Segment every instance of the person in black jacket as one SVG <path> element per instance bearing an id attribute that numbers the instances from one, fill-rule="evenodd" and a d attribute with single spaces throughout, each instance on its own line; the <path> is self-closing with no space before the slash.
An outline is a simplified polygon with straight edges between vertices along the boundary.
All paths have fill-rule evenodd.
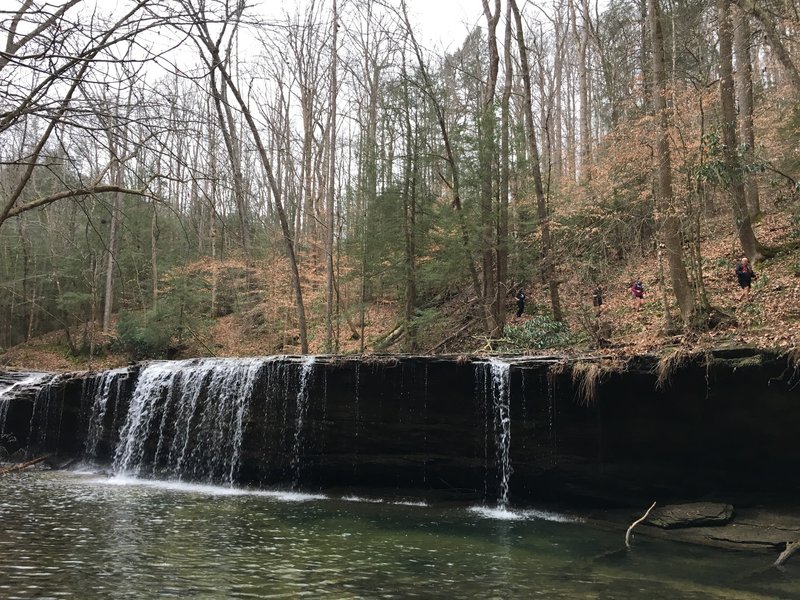
<path id="1" fill-rule="evenodd" d="M 602 288 L 599 284 L 595 289 L 592 296 L 595 313 L 595 317 L 600 317 L 602 309 L 603 300 L 602 295 Z"/>
<path id="2" fill-rule="evenodd" d="M 747 257 L 743 257 L 737 266 L 735 270 L 739 285 L 742 289 L 740 300 L 746 299 L 749 295 L 752 281 L 756 279 L 757 277 L 751 266 Z"/>
<path id="3" fill-rule="evenodd" d="M 514 319 L 519 319 L 524 312 L 526 295 L 523 289 L 520 289 L 517 293 L 515 297 L 517 301 L 517 311 Z"/>

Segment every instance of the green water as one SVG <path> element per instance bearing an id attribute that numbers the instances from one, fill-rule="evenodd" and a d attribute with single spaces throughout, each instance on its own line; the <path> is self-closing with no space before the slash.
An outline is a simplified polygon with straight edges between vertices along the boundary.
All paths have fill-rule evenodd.
<path id="1" fill-rule="evenodd" d="M 106 480 L 92 475 L 39 472 L 0 478 L 0 598 L 298 598 L 626 598 L 800 598 L 800 569 L 765 570 L 774 556 L 713 550 L 637 537 L 633 553 L 612 553 L 622 547 L 622 534 L 598 531 L 580 523 L 546 520 L 559 517 L 528 511 L 515 520 L 498 519 L 463 506 L 422 506 L 279 494 L 244 494 L 218 488 L 144 485 Z"/>

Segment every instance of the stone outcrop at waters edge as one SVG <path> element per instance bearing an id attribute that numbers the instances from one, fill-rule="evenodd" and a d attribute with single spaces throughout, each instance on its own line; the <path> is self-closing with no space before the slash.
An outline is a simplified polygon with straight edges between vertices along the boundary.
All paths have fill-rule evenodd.
<path id="1" fill-rule="evenodd" d="M 668 362 L 649 356 L 636 357 L 612 369 L 593 361 L 511 357 L 500 359 L 429 357 L 274 357 L 239 359 L 204 359 L 147 363 L 104 373 L 63 374 L 0 392 L 0 431 L 31 455 L 48 452 L 74 457 L 136 475 L 312 490 L 346 487 L 396 489 L 407 495 L 415 492 L 514 504 L 547 501 L 621 506 L 727 496 L 788 495 L 800 492 L 800 445 L 796 441 L 800 418 L 800 373 L 791 357 L 764 350 L 721 350 Z"/>

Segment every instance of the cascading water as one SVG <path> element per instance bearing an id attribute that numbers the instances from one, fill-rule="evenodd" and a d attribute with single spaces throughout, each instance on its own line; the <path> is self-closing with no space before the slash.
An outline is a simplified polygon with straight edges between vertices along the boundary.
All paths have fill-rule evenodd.
<path id="1" fill-rule="evenodd" d="M 118 398 L 120 383 L 129 377 L 129 369 L 121 368 L 103 372 L 97 380 L 91 384 L 91 388 L 88 392 L 91 397 L 91 412 L 89 418 L 86 440 L 84 446 L 84 460 L 90 462 L 96 460 L 98 445 L 103 434 L 106 416 L 109 406 L 109 401 L 113 398 Z"/>
<path id="2" fill-rule="evenodd" d="M 141 475 L 153 472 L 177 478 L 233 483 L 239 467 L 243 436 L 254 387 L 259 372 L 269 360 L 264 358 L 246 359 L 206 359 L 151 363 L 142 370 L 131 398 L 126 420 L 121 430 L 114 460 L 114 472 Z"/>
<path id="3" fill-rule="evenodd" d="M 59 439 L 61 431 L 60 421 L 63 415 L 63 402 L 59 400 L 53 401 L 51 384 L 56 378 L 52 376 L 45 380 L 36 390 L 29 427 L 27 449 L 27 453 L 38 452 L 58 448 Z"/>
<path id="4" fill-rule="evenodd" d="M 491 430 L 498 478 L 499 492 L 497 500 L 498 508 L 504 509 L 508 505 L 510 486 L 510 478 L 513 471 L 510 458 L 511 434 L 510 389 L 510 364 L 496 359 L 492 358 L 480 365 L 482 369 L 478 382 L 483 389 L 484 399 L 487 406 L 487 423 L 491 421 Z M 486 449 L 488 462 L 489 442 L 487 429 Z M 492 407 L 488 406 L 490 399 Z"/>
<path id="5" fill-rule="evenodd" d="M 5 433 L 6 420 L 12 399 L 24 393 L 35 393 L 37 389 L 47 381 L 53 377 L 53 374 L 47 373 L 21 373 L 19 374 L 5 374 L 4 379 L 0 381 L 0 434 Z"/>
<path id="6" fill-rule="evenodd" d="M 316 359 L 314 356 L 305 356 L 300 364 L 299 385 L 296 397 L 296 422 L 292 458 L 292 464 L 293 482 L 296 488 L 299 484 L 302 459 L 302 452 L 304 432 L 304 423 L 308 409 L 309 393 L 312 376 Z"/>

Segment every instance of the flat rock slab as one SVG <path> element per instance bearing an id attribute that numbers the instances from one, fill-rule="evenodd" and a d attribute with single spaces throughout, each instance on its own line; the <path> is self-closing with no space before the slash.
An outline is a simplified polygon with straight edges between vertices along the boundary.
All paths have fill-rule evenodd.
<path id="1" fill-rule="evenodd" d="M 757 525 L 736 524 L 724 527 L 702 527 L 693 531 L 710 543 L 726 547 L 753 548 L 769 548 L 783 551 L 787 543 L 800 541 L 800 532 Z"/>
<path id="2" fill-rule="evenodd" d="M 716 525 L 725 525 L 733 518 L 733 506 L 729 504 L 708 502 L 698 502 L 685 504 L 670 505 L 655 508 L 650 514 L 646 522 L 652 525 L 666 529 L 694 527 Z"/>

